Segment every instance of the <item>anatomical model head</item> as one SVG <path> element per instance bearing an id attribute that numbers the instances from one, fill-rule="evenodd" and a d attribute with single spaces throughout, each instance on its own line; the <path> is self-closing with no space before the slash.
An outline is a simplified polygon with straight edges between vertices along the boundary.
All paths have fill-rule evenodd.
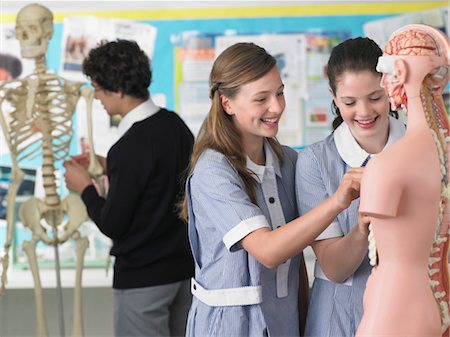
<path id="1" fill-rule="evenodd" d="M 448 40 L 443 33 L 436 29 L 425 25 L 417 25 L 414 24 L 403 27 L 392 34 L 386 47 L 383 56 L 378 59 L 377 71 L 384 73 L 382 80 L 382 85 L 386 90 L 391 102 L 392 108 L 395 109 L 401 106 L 406 106 L 407 101 L 406 88 L 409 88 L 408 97 L 419 95 L 422 84 L 429 88 L 431 92 L 441 94 L 449 79 L 449 73 L 448 66 L 450 58 L 449 51 Z"/>
<path id="2" fill-rule="evenodd" d="M 48 44 L 53 34 L 53 13 L 47 8 L 38 4 L 30 4 L 21 9 L 18 14 L 16 20 L 16 37 L 19 41 L 21 46 L 21 55 L 25 58 L 36 58 L 41 56 L 45 56 Z"/>

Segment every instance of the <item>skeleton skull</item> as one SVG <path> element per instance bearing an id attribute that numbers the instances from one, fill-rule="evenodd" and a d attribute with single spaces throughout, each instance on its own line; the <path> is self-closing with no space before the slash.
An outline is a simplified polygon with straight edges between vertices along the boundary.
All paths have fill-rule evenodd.
<path id="1" fill-rule="evenodd" d="M 30 4 L 21 9 L 17 16 L 16 23 L 16 36 L 20 43 L 21 47 L 21 55 L 25 58 L 35 58 L 41 56 L 45 56 L 48 44 L 53 34 L 53 13 L 47 8 L 38 4 Z"/>

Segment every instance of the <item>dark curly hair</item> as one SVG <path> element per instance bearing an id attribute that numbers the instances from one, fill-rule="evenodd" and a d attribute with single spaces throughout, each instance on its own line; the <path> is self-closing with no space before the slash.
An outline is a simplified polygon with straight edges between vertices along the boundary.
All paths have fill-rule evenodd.
<path id="1" fill-rule="evenodd" d="M 349 39 L 334 47 L 331 53 L 326 69 L 330 87 L 334 95 L 336 95 L 336 84 L 340 76 L 347 71 L 357 72 L 367 70 L 379 75 L 381 81 L 381 74 L 376 71 L 376 66 L 379 58 L 383 53 L 380 47 L 372 39 L 365 37 L 356 37 L 358 38 Z M 333 101 L 332 104 L 332 109 L 336 116 L 335 120 L 333 122 L 333 130 L 335 130 L 343 121 L 338 108 Z M 398 113 L 391 110 L 390 114 L 396 118 L 398 118 Z"/>
<path id="2" fill-rule="evenodd" d="M 88 56 L 83 63 L 83 73 L 103 89 L 112 92 L 121 92 L 130 96 L 142 99 L 148 99 L 149 95 L 148 88 L 151 82 L 152 73 L 150 67 L 150 61 L 146 54 L 142 51 L 136 42 L 127 40 L 119 39 L 115 41 L 102 41 L 99 46 L 91 50 Z"/>

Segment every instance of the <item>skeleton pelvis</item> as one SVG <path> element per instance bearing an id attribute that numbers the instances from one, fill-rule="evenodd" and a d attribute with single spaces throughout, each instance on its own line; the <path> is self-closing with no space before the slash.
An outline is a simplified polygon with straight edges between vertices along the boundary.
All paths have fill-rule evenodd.
<path id="1" fill-rule="evenodd" d="M 19 209 L 19 217 L 24 226 L 28 228 L 41 240 L 48 244 L 53 244 L 62 243 L 69 239 L 84 221 L 88 219 L 86 208 L 79 196 L 71 194 L 62 200 L 58 207 L 46 205 L 43 200 L 33 197 L 30 198 L 21 205 Z M 48 226 L 57 228 L 60 234 L 60 228 L 64 230 L 62 234 L 55 237 L 48 237 L 45 222 Z"/>

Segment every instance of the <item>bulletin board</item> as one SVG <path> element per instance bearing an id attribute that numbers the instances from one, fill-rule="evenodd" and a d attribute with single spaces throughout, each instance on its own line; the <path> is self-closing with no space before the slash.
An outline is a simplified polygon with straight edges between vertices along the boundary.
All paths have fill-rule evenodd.
<path id="1" fill-rule="evenodd" d="M 413 22 L 437 25 L 446 32 L 447 14 L 442 8 L 447 5 L 447 1 L 386 2 L 380 3 L 358 2 L 331 4 L 279 6 L 171 9 L 55 13 L 54 35 L 49 47 L 47 61 L 50 69 L 63 76 L 68 75 L 64 68 L 68 65 L 63 59 L 68 23 L 75 27 L 84 27 L 91 32 L 99 32 L 98 21 L 132 22 L 136 26 L 130 36 L 149 41 L 145 49 L 152 59 L 153 81 L 150 90 L 157 103 L 177 112 L 185 118 L 195 133 L 207 112 L 209 104 L 207 82 L 208 73 L 215 56 L 216 39 L 239 41 L 241 36 L 261 44 L 261 35 L 267 40 L 265 47 L 270 51 L 278 37 L 292 36 L 294 43 L 299 43 L 295 36 L 304 34 L 303 53 L 308 53 L 296 61 L 302 63 L 297 66 L 288 58 L 281 61 L 290 62 L 284 71 L 284 75 L 299 78 L 287 96 L 286 125 L 291 128 L 284 143 L 294 147 L 302 147 L 322 138 L 329 129 L 331 116 L 329 107 L 331 102 L 321 64 L 326 63 L 331 47 L 347 38 L 366 35 L 365 29 L 375 36 L 370 36 L 379 42 L 398 26 Z M 115 138 L 105 135 L 108 131 L 104 126 L 113 127 L 114 123 L 104 123 L 99 116 L 95 122 L 98 142 L 104 153 Z M 15 15 L 2 15 L 2 26 L 14 26 Z M 279 52 L 281 56 L 302 53 L 300 45 L 297 51 L 290 49 Z M 147 35 L 138 36 L 145 26 L 150 30 Z M 79 123 L 80 133 L 85 123 L 83 119 Z M 103 34 L 103 38 L 115 38 L 112 35 Z M 74 152 L 80 147 L 76 141 Z M 122 38 L 127 35 L 115 35 Z M 190 112 L 185 112 L 190 105 Z M 191 69 L 200 70 L 194 73 Z M 77 22 L 80 18 L 85 21 Z"/>
<path id="2" fill-rule="evenodd" d="M 195 134 L 209 109 L 208 82 L 209 69 L 218 52 L 232 43 L 239 41 L 253 41 L 263 46 L 276 57 L 286 89 L 287 108 L 280 129 L 280 141 L 297 149 L 324 138 L 331 130 L 332 115 L 330 110 L 331 100 L 323 67 L 326 63 L 332 47 L 347 38 L 368 35 L 382 45 L 392 31 L 407 23 L 428 23 L 448 32 L 448 1 L 375 2 L 305 5 L 300 5 L 300 1 L 290 6 L 218 8 L 162 9 L 123 11 L 109 11 L 54 13 L 54 35 L 50 43 L 47 58 L 49 69 L 63 76 L 79 73 L 81 62 L 77 55 L 66 59 L 64 53 L 67 46 L 69 25 L 75 30 L 86 27 L 89 32 L 104 32 L 101 38 L 134 37 L 140 40 L 140 45 L 151 56 L 153 76 L 150 92 L 156 103 L 180 114 Z M 104 155 L 115 140 L 115 124 L 107 116 L 98 105 L 94 113 L 94 138 L 97 152 Z M 2 25 L 0 45 L 1 50 L 19 51 L 19 47 L 13 36 L 15 16 L 0 14 Z M 79 105 L 74 124 L 77 136 L 71 143 L 71 154 L 80 152 L 80 140 L 86 127 L 84 107 Z M 0 165 L 10 165 L 10 159 L 4 142 L 0 142 Z M 34 66 L 30 61 L 22 60 L 24 70 L 21 76 L 28 75 Z M 26 165 L 38 167 L 40 163 L 33 162 Z M 0 237 L 5 231 L 0 228 Z"/>

